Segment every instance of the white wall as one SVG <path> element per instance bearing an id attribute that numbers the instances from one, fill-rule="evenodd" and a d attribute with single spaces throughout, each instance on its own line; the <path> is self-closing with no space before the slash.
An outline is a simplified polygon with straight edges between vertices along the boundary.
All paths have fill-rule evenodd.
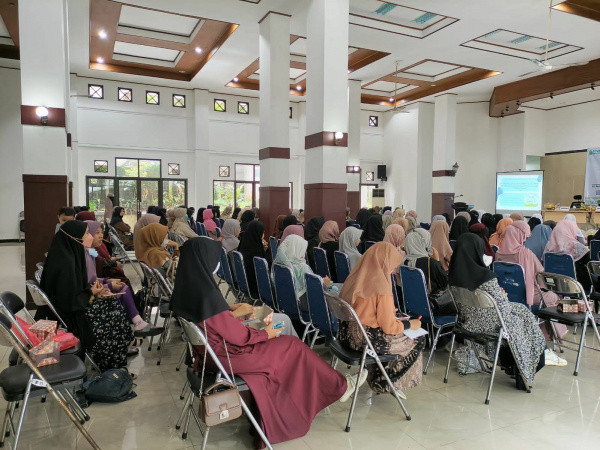
<path id="1" fill-rule="evenodd" d="M 600 101 L 592 102 L 568 107 L 555 109 L 546 112 L 547 120 L 547 148 L 546 152 L 552 152 L 585 149 L 592 147 L 600 147 Z"/>
<path id="2" fill-rule="evenodd" d="M 18 213 L 23 210 L 23 186 L 22 182 L 23 166 L 22 148 L 23 150 L 20 108 L 21 101 L 20 80 L 20 70 L 0 68 L 0 198 L 0 203 L 3 212 L 0 216 L 0 239 L 16 239 L 18 235 Z"/>

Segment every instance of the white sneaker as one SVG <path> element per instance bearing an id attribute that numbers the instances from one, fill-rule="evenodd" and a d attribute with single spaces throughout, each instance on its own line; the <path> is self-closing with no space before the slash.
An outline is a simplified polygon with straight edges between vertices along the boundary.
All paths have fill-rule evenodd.
<path id="1" fill-rule="evenodd" d="M 566 360 L 562 358 L 559 357 L 554 351 L 550 349 L 546 349 L 545 352 L 545 365 L 548 366 L 565 366 L 568 364 Z"/>
<path id="2" fill-rule="evenodd" d="M 342 396 L 339 401 L 341 402 L 345 402 L 354 394 L 355 390 L 362 386 L 366 380 L 368 373 L 367 369 L 363 369 L 359 376 L 358 374 L 353 376 L 345 375 L 347 382 L 347 390 Z"/>

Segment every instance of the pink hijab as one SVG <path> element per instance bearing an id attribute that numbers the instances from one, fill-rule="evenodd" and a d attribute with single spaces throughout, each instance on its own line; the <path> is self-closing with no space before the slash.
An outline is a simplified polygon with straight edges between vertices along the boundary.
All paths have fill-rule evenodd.
<path id="1" fill-rule="evenodd" d="M 339 241 L 339 236 L 340 234 L 339 227 L 336 221 L 329 220 L 324 223 L 319 232 L 319 239 L 321 243 L 332 241 Z"/>
<path id="2" fill-rule="evenodd" d="M 406 213 L 406 217 L 412 217 L 416 220 L 418 215 L 416 211 L 412 210 L 410 210 Z"/>
<path id="3" fill-rule="evenodd" d="M 521 220 L 517 220 L 506 228 L 502 245 L 496 254 L 496 260 L 500 261 L 518 263 L 524 270 L 526 289 L 526 300 L 528 305 L 535 304 L 534 300 L 536 296 L 535 279 L 537 274 L 544 271 L 544 269 L 539 260 L 532 251 L 523 245 L 525 241 L 531 234 L 530 228 L 528 224 Z"/>
<path id="4" fill-rule="evenodd" d="M 291 235 L 297 235 L 304 239 L 304 228 L 300 225 L 288 225 L 283 232 L 280 242 L 280 244 L 283 243 L 286 238 Z"/>
<path id="5" fill-rule="evenodd" d="M 570 254 L 575 262 L 583 257 L 589 251 L 588 248 L 577 240 L 577 236 L 579 228 L 576 223 L 569 220 L 563 220 L 558 222 L 554 229 L 546 246 L 544 253 Z"/>
<path id="6" fill-rule="evenodd" d="M 212 209 L 205 209 L 203 212 L 203 222 L 207 232 L 215 232 L 217 226 L 213 219 L 213 213 Z"/>
<path id="7" fill-rule="evenodd" d="M 388 242 L 398 249 L 403 259 L 405 258 L 406 254 L 402 249 L 404 246 L 406 234 L 403 227 L 397 224 L 392 224 L 387 227 L 385 231 L 385 235 L 383 239 L 384 242 Z"/>

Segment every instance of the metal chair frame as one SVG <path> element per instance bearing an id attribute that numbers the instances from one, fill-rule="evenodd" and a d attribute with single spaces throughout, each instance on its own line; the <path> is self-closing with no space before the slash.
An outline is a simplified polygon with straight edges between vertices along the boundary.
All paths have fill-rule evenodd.
<path id="1" fill-rule="evenodd" d="M 143 274 L 140 270 L 134 263 L 134 261 L 130 258 L 129 254 L 126 250 L 118 236 L 115 229 L 109 225 L 110 229 L 108 234 L 112 244 L 114 245 L 119 257 L 123 258 L 127 262 L 132 266 L 136 273 L 140 278 L 140 280 L 143 280 Z"/>
<path id="2" fill-rule="evenodd" d="M 161 304 L 169 303 L 173 292 L 174 287 L 170 279 L 165 278 L 159 269 L 155 268 L 151 268 L 158 283 L 158 286 L 162 294 L 160 298 L 168 298 L 169 302 L 161 302 Z M 161 365 L 162 356 L 168 337 L 172 320 L 172 311 L 169 311 L 169 316 L 164 317 L 163 324 L 164 329 L 162 333 L 157 346 L 157 350 L 160 350 L 157 365 Z M 159 306 L 156 314 L 156 318 L 161 315 L 160 306 Z M 151 347 L 154 336 L 151 337 L 150 345 Z"/>
<path id="3" fill-rule="evenodd" d="M 237 300 L 238 296 L 238 293 L 233 276 L 232 270 L 226 250 L 223 248 L 221 249 L 220 266 L 220 270 L 222 270 L 223 275 L 224 279 L 228 286 L 228 290 L 224 296 L 225 300 L 231 292 Z"/>
<path id="4" fill-rule="evenodd" d="M 267 261 L 263 258 L 255 256 L 253 259 L 254 263 L 255 274 L 257 281 L 259 299 L 268 306 L 276 311 L 280 311 L 277 304 L 271 283 Z M 260 282 L 259 277 L 264 278 L 263 283 Z M 262 285 L 266 283 L 266 287 Z"/>

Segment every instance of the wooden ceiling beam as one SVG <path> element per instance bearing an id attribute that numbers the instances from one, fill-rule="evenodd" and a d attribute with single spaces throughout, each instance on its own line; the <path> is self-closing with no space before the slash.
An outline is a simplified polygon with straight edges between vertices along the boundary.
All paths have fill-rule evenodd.
<path id="1" fill-rule="evenodd" d="M 600 1 L 596 0 L 567 0 L 552 7 L 554 9 L 596 21 L 600 21 Z"/>

